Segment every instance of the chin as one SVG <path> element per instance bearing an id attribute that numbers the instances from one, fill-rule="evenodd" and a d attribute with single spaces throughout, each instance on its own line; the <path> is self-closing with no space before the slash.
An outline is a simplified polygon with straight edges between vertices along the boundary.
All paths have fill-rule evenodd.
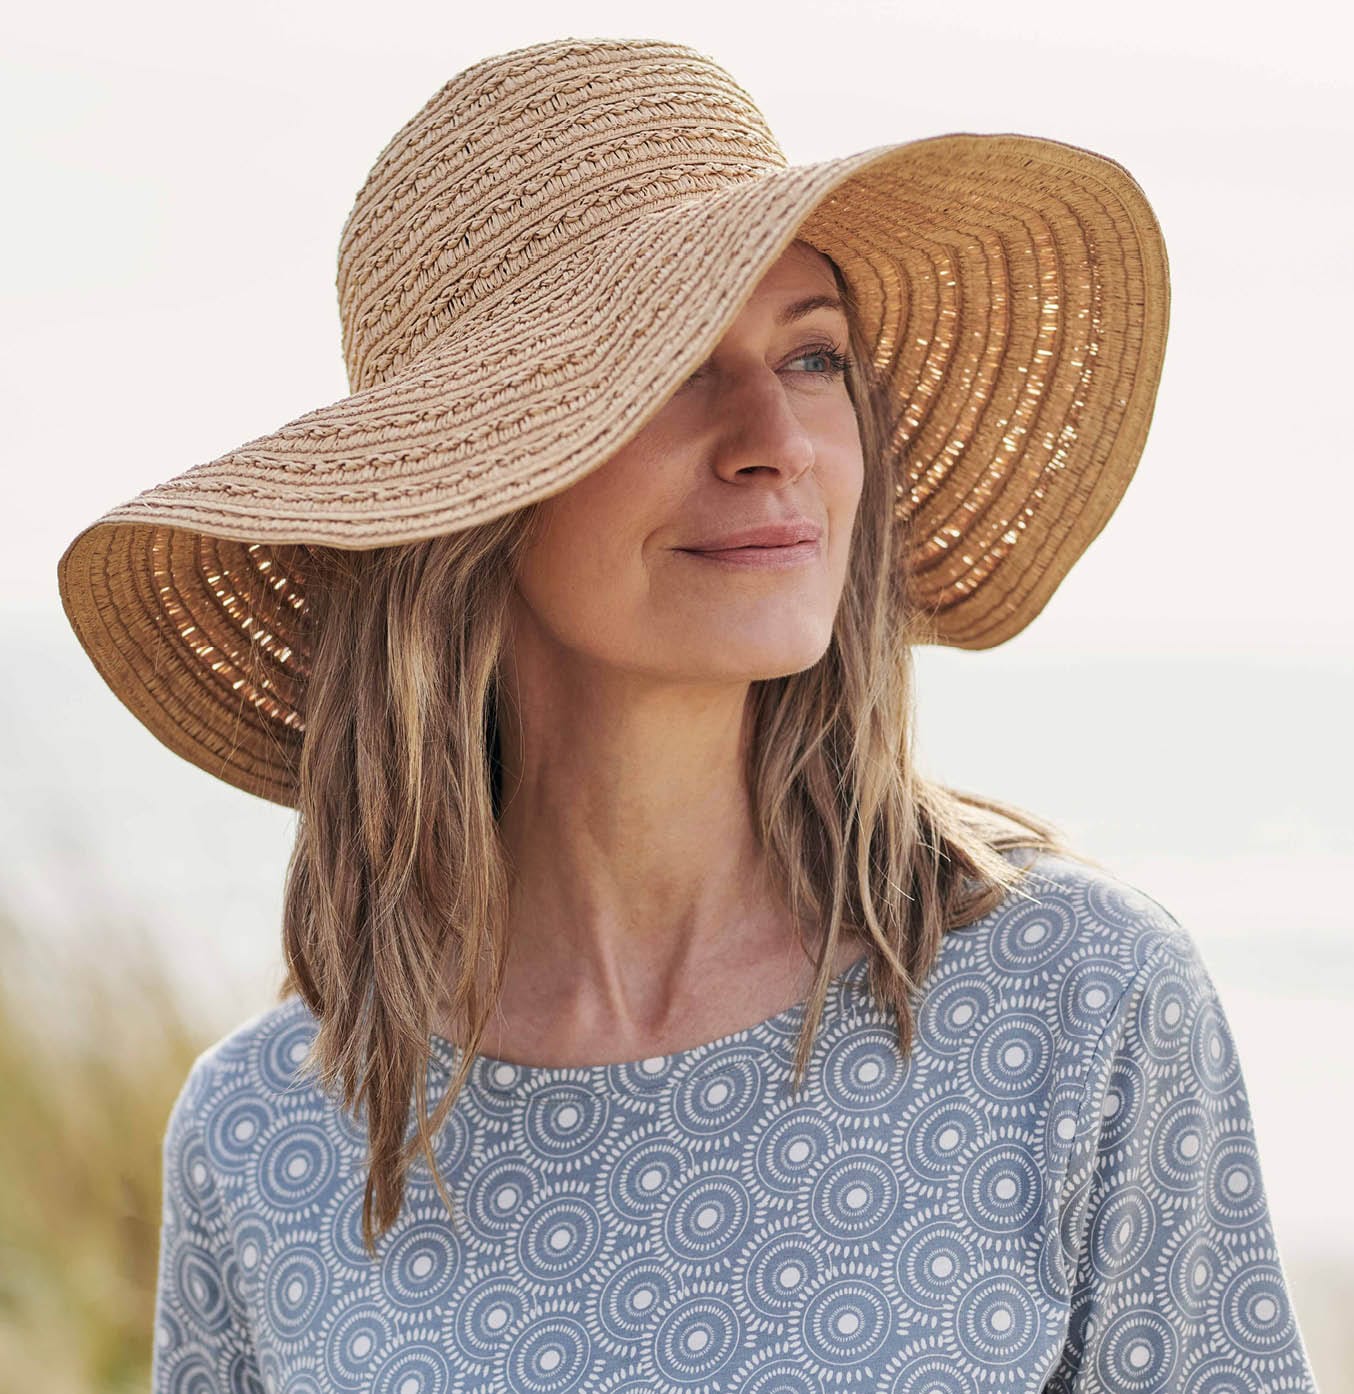
<path id="1" fill-rule="evenodd" d="M 815 634 L 779 644 L 767 643 L 764 634 L 758 640 L 739 645 L 735 637 L 723 636 L 720 642 L 728 653 L 730 662 L 750 681 L 759 681 L 788 676 L 807 670 L 819 662 L 826 652 L 830 643 L 830 628 L 824 635 Z"/>

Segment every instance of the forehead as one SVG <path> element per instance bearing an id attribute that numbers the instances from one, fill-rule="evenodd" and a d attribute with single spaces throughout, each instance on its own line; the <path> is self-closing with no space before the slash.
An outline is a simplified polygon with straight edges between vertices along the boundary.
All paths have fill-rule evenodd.
<path id="1" fill-rule="evenodd" d="M 832 263 L 826 256 L 801 241 L 790 244 L 759 281 L 742 312 L 743 316 L 778 324 L 787 323 L 810 314 L 845 317 L 845 308 L 841 301 Z"/>

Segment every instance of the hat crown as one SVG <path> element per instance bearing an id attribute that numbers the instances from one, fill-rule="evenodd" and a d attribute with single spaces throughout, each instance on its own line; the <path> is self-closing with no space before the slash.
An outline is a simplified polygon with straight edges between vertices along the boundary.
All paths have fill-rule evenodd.
<path id="1" fill-rule="evenodd" d="M 341 233 L 337 281 L 344 356 L 352 392 L 381 383 L 427 352 L 449 329 L 490 308 L 505 291 L 619 223 L 689 197 L 786 168 L 787 158 L 751 96 L 714 60 L 683 44 L 644 40 L 563 39 L 521 48 L 480 61 L 449 80 L 386 144 L 359 192 Z"/>

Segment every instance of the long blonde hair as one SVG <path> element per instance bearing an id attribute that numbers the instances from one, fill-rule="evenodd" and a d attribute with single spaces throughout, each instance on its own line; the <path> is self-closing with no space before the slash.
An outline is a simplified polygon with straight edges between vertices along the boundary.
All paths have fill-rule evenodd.
<path id="1" fill-rule="evenodd" d="M 311 547 L 305 599 L 313 657 L 305 696 L 296 839 L 287 871 L 283 931 L 287 968 L 278 998 L 299 994 L 319 1023 L 305 1067 L 350 1110 L 366 1109 L 369 1162 L 361 1225 L 368 1253 L 399 1216 L 410 1162 L 421 1150 L 453 1222 L 455 1213 L 434 1159 L 433 1141 L 469 1074 L 503 981 L 509 874 L 496 826 L 502 803 L 497 722 L 498 670 L 516 563 L 533 536 L 539 509 L 530 505 L 480 526 L 417 543 L 360 551 Z M 836 273 L 852 329 L 846 382 L 859 420 L 865 470 L 847 577 L 828 651 L 808 670 L 751 684 L 745 772 L 756 827 L 768 865 L 818 967 L 795 1057 L 792 1088 L 801 1085 L 843 934 L 866 941 L 870 991 L 896 1019 L 900 1052 L 911 1050 L 914 1023 L 909 994 L 923 981 L 947 932 L 985 915 L 1019 887 L 1025 870 L 1002 853 L 1016 848 L 1072 854 L 1055 826 L 1021 809 L 935 783 L 916 770 L 913 757 L 915 608 L 910 601 L 895 481 L 870 467 L 892 422 L 870 375 L 871 356 L 848 284 Z M 426 1085 L 431 1033 L 443 1007 L 470 1026 L 458 1071 L 430 1120 Z M 406 1141 L 412 1094 L 418 1129 Z"/>

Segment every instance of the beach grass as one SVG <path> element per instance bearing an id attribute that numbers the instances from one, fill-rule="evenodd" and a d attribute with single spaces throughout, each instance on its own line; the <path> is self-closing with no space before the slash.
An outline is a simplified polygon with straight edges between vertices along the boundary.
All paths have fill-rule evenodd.
<path id="1" fill-rule="evenodd" d="M 124 925 L 101 926 L 101 932 L 33 933 L 0 905 L 0 1196 L 0 1390 L 71 1394 L 143 1394 L 149 1387 L 161 1197 L 161 1144 L 171 1106 L 193 1060 L 209 1043 L 185 1021 L 163 966 L 144 935 Z"/>

